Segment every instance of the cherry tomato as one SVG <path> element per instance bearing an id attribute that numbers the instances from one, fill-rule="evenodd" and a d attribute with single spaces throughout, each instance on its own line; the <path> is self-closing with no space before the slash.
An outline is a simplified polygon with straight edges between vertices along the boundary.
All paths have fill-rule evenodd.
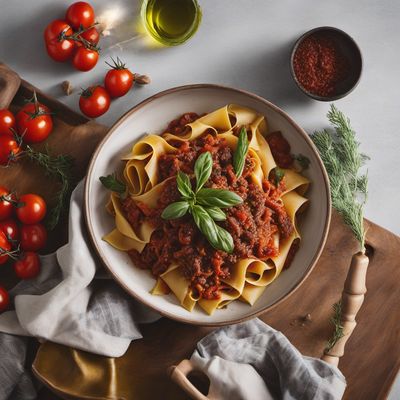
<path id="1" fill-rule="evenodd" d="M 76 52 L 73 58 L 72 62 L 74 66 L 77 70 L 84 71 L 88 71 L 94 68 L 98 61 L 99 56 L 98 51 L 84 47 L 79 47 Z"/>
<path id="2" fill-rule="evenodd" d="M 108 71 L 105 77 L 105 87 L 112 98 L 124 96 L 131 88 L 134 82 L 134 75 L 130 70 L 126 68 L 124 63 L 122 63 L 118 57 L 116 62 L 113 59 L 114 65 L 108 64 L 113 68 Z"/>
<path id="3" fill-rule="evenodd" d="M 41 221 L 44 217 L 46 213 L 47 208 L 46 204 L 44 200 L 41 196 L 34 194 L 25 194 L 20 197 L 19 200 L 20 205 L 17 207 L 16 212 L 18 219 L 24 224 L 35 224 Z"/>
<path id="4" fill-rule="evenodd" d="M 11 245 L 3 231 L 0 231 L 0 265 L 6 263 L 9 257 L 9 255 L 8 254 L 4 254 L 4 252 L 10 252 L 11 250 Z"/>
<path id="5" fill-rule="evenodd" d="M 86 31 L 81 33 L 79 36 L 87 41 L 91 44 L 93 45 L 97 45 L 99 41 L 100 37 L 100 35 L 98 31 L 95 27 L 91 27 Z M 76 42 L 77 47 L 83 45 L 79 42 Z"/>
<path id="6" fill-rule="evenodd" d="M 0 286 L 0 313 L 4 311 L 8 308 L 10 301 L 8 292 L 4 287 Z"/>
<path id="7" fill-rule="evenodd" d="M 14 269 L 17 276 L 21 279 L 31 279 L 37 277 L 40 272 L 40 260 L 38 255 L 34 252 L 26 251 L 28 252 L 23 252 L 19 260 L 14 263 Z"/>
<path id="8" fill-rule="evenodd" d="M 0 165 L 8 165 L 10 161 L 14 161 L 15 155 L 17 155 L 20 151 L 20 147 L 16 140 L 12 137 L 7 135 L 3 135 L 5 136 L 0 136 Z"/>
<path id="9" fill-rule="evenodd" d="M 15 129 L 16 124 L 15 122 L 15 118 L 12 112 L 6 109 L 2 109 L 1 111 L 0 109 L 0 135 L 4 135 L 13 136 L 11 129 Z"/>
<path id="10" fill-rule="evenodd" d="M 2 186 L 0 186 L 0 221 L 6 220 L 12 216 L 14 210 L 12 202 L 5 200 L 4 201 L 4 197 L 9 198 L 7 199 L 15 200 L 13 195 L 10 194 L 9 190 Z"/>
<path id="11" fill-rule="evenodd" d="M 53 121 L 51 115 L 49 115 L 49 108 L 37 102 L 37 110 L 35 104 L 36 103 L 29 103 L 23 106 L 16 116 L 18 131 L 23 138 L 24 142 L 29 143 L 37 143 L 47 139 L 53 128 Z"/>
<path id="12" fill-rule="evenodd" d="M 65 21 L 57 19 L 51 22 L 46 28 L 44 33 L 44 37 L 47 51 L 50 57 L 56 61 L 63 62 L 67 60 L 72 57 L 73 52 L 76 46 L 74 40 L 63 39 L 63 36 L 71 36 L 73 32 L 70 25 L 68 25 Z"/>
<path id="13" fill-rule="evenodd" d="M 86 28 L 94 24 L 95 20 L 95 14 L 93 9 L 91 5 L 85 2 L 80 1 L 72 4 L 67 10 L 66 15 L 66 19 L 69 24 L 77 31 L 80 27 Z"/>
<path id="14" fill-rule="evenodd" d="M 37 251 L 41 249 L 45 246 L 47 239 L 47 233 L 46 229 L 42 224 L 38 223 L 39 224 L 25 225 L 21 226 L 21 235 L 20 233 L 21 238 L 20 242 L 22 250 L 29 251 Z"/>
<path id="15" fill-rule="evenodd" d="M 18 241 L 19 239 L 19 229 L 17 223 L 12 219 L 10 218 L 0 222 L 0 231 L 2 231 L 6 236 L 7 240 Z"/>
<path id="16" fill-rule="evenodd" d="M 98 86 L 94 86 L 88 88 L 83 91 L 80 97 L 79 104 L 81 111 L 87 116 L 91 118 L 96 118 L 103 114 L 109 109 L 110 103 L 110 97 L 108 93 L 104 87 Z"/>

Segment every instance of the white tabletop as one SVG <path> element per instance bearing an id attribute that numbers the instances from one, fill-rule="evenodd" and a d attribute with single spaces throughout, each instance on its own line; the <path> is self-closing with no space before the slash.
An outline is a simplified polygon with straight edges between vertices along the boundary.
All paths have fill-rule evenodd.
<path id="1" fill-rule="evenodd" d="M 84 73 L 74 71 L 71 65 L 55 63 L 47 57 L 42 40 L 43 29 L 50 20 L 64 16 L 66 6 L 73 1 L 59 0 L 0 0 L 0 59 L 16 70 L 21 76 L 78 111 L 78 90 L 68 98 L 62 94 L 60 83 L 67 78 L 77 88 L 102 81 L 106 68 L 104 61 L 111 55 L 121 57 L 133 71 L 149 74 L 152 79 L 151 85 L 134 89 L 125 97 L 114 101 L 109 112 L 97 120 L 110 126 L 130 108 L 147 97 L 170 87 L 191 83 L 218 83 L 248 90 L 264 97 L 284 109 L 309 133 L 327 126 L 326 114 L 330 104 L 310 100 L 297 89 L 290 76 L 289 59 L 291 47 L 298 36 L 307 30 L 318 26 L 329 25 L 343 29 L 354 38 L 361 48 L 364 60 L 363 74 L 359 86 L 347 97 L 334 103 L 350 118 L 360 140 L 362 150 L 371 157 L 368 166 L 370 193 L 365 213 L 366 217 L 400 235 L 400 213 L 397 208 L 400 201 L 400 176 L 397 170 L 400 147 L 400 2 L 395 0 L 367 0 L 361 1 L 337 0 L 333 2 L 317 0 L 199 0 L 204 14 L 202 23 L 196 35 L 184 45 L 172 48 L 148 48 L 141 37 L 131 40 L 121 49 L 108 47 L 119 39 L 115 36 L 102 40 L 101 45 L 104 49 L 101 60 L 94 70 Z M 92 0 L 98 16 L 107 9 L 118 7 L 128 20 L 116 30 L 121 41 L 136 36 L 135 30 L 138 0 Z"/>

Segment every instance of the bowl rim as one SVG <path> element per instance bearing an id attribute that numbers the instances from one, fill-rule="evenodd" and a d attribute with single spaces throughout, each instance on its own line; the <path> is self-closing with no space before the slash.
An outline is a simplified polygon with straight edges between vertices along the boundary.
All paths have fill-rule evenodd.
<path id="1" fill-rule="evenodd" d="M 274 308 L 280 304 L 296 291 L 307 278 L 314 268 L 324 248 L 328 235 L 331 219 L 331 201 L 329 179 L 327 172 L 316 148 L 311 139 L 305 131 L 285 112 L 277 106 L 262 97 L 247 91 L 217 84 L 199 83 L 201 84 L 192 84 L 175 87 L 162 91 L 153 95 L 134 106 L 122 115 L 111 127 L 108 132 L 97 146 L 91 157 L 85 180 L 84 189 L 84 217 L 90 240 L 99 258 L 116 282 L 131 296 L 143 304 L 165 317 L 190 325 L 216 327 L 243 322 L 256 317 Z M 132 290 L 113 272 L 112 268 L 108 263 L 96 241 L 93 228 L 91 221 L 92 216 L 89 205 L 90 178 L 96 161 L 102 148 L 115 131 L 125 120 L 133 115 L 144 106 L 159 98 L 170 94 L 193 89 L 215 89 L 238 93 L 252 98 L 263 103 L 285 118 L 304 139 L 316 157 L 323 176 L 324 188 L 327 201 L 327 215 L 324 226 L 322 235 L 316 251 L 311 261 L 305 274 L 292 286 L 291 290 L 272 304 L 264 307 L 256 312 L 249 308 L 249 313 L 244 316 L 224 321 L 213 321 L 207 322 L 193 321 L 176 315 L 151 304 L 144 299 L 140 297 Z"/>
<path id="2" fill-rule="evenodd" d="M 295 42 L 292 48 L 290 58 L 290 70 L 292 77 L 295 82 L 297 87 L 305 94 L 309 97 L 316 100 L 320 101 L 325 102 L 335 101 L 345 97 L 352 92 L 358 85 L 361 79 L 363 68 L 364 62 L 361 50 L 355 39 L 346 32 L 339 28 L 331 26 L 320 26 L 307 31 L 302 34 Z M 357 80 L 351 88 L 345 92 L 341 94 L 336 95 L 327 97 L 314 94 L 308 91 L 300 84 L 294 71 L 293 62 L 295 53 L 298 47 L 303 40 L 309 36 L 320 31 L 332 31 L 344 36 L 353 44 L 360 58 L 360 68 Z"/>

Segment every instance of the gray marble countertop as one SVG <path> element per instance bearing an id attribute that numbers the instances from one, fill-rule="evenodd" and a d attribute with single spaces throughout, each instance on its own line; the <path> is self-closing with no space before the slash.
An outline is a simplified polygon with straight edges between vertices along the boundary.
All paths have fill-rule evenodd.
<path id="1" fill-rule="evenodd" d="M 174 86 L 192 83 L 218 83 L 251 91 L 275 103 L 287 112 L 309 133 L 327 126 L 326 114 L 330 104 L 310 100 L 297 89 L 290 76 L 289 65 L 290 50 L 297 37 L 311 28 L 328 25 L 343 29 L 354 38 L 362 50 L 364 62 L 363 74 L 359 86 L 347 98 L 334 102 L 351 120 L 360 140 L 362 150 L 371 157 L 368 166 L 370 193 L 365 213 L 366 217 L 400 235 L 400 175 L 398 171 L 400 147 L 400 2 L 395 0 L 338 0 L 331 2 L 316 0 L 199 0 L 204 14 L 202 23 L 196 35 L 184 45 L 172 48 L 149 48 L 136 31 L 139 0 L 91 0 L 98 16 L 111 9 L 121 11 L 125 18 L 109 37 L 102 40 L 103 54 L 95 69 L 86 73 L 77 72 L 68 64 L 57 64 L 47 57 L 42 40 L 43 29 L 50 20 L 63 16 L 66 8 L 73 1 L 59 0 L 0 0 L 0 59 L 16 70 L 22 77 L 78 111 L 78 90 L 68 98 L 61 92 L 60 83 L 67 79 L 77 88 L 101 82 L 106 70 L 105 60 L 111 56 L 120 56 L 133 71 L 149 74 L 153 80 L 150 85 L 135 88 L 126 96 L 113 102 L 110 112 L 97 120 L 109 126 L 135 104 L 160 91 Z M 400 389 L 392 395 L 400 399 Z M 128 40 L 121 48 L 116 43 Z"/>

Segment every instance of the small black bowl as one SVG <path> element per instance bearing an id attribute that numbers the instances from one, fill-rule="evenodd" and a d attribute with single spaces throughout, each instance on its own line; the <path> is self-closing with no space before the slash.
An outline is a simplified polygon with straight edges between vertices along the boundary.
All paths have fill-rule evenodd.
<path id="1" fill-rule="evenodd" d="M 291 73 L 294 80 L 303 93 L 312 98 L 321 101 L 333 101 L 344 97 L 354 90 L 359 82 L 361 75 L 363 62 L 360 49 L 352 37 L 343 31 L 337 28 L 326 26 L 315 28 L 303 34 L 295 43 L 291 52 L 290 65 Z M 303 87 L 296 77 L 293 64 L 295 53 L 302 40 L 316 33 L 325 33 L 333 40 L 349 63 L 349 70 L 345 79 L 336 85 L 336 93 L 331 96 L 320 96 L 312 93 Z"/>

